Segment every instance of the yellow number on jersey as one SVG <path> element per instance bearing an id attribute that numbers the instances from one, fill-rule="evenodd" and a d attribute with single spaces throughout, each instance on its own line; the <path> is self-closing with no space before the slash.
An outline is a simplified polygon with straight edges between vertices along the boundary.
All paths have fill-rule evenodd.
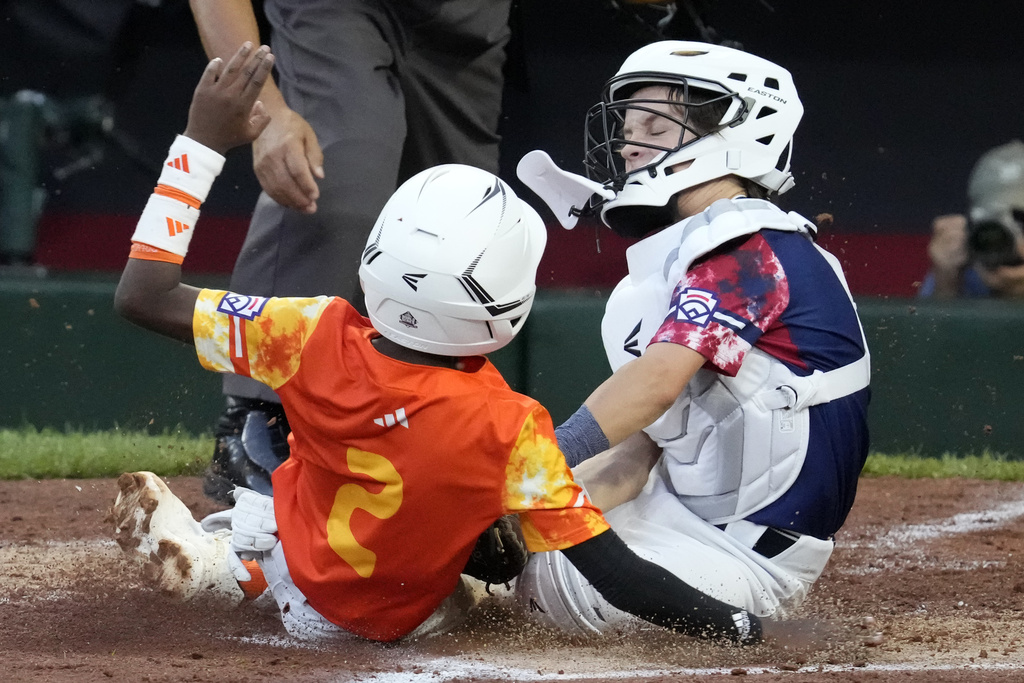
<path id="1" fill-rule="evenodd" d="M 401 505 L 403 494 L 403 480 L 390 461 L 380 455 L 349 447 L 347 454 L 347 465 L 354 472 L 367 475 L 384 484 L 383 490 L 375 494 L 357 484 L 345 484 L 338 489 L 332 509 L 327 522 L 328 541 L 333 550 L 363 578 L 371 576 L 375 568 L 376 555 L 373 551 L 360 545 L 353 535 L 350 524 L 354 510 L 361 509 L 380 519 L 386 519 L 395 514 Z"/>

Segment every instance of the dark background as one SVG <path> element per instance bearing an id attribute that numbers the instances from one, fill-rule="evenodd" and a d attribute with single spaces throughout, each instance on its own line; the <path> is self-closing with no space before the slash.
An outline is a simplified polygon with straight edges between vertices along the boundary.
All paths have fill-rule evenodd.
<path id="1" fill-rule="evenodd" d="M 706 21 L 718 34 L 791 69 L 807 110 L 795 143 L 796 188 L 781 198 L 783 206 L 809 215 L 828 210 L 836 222 L 821 238 L 844 264 L 874 354 L 873 448 L 894 453 L 1020 453 L 1019 389 L 1024 365 L 1018 331 L 1021 308 L 1000 302 L 908 303 L 927 266 L 925 251 L 930 221 L 935 214 L 963 210 L 967 174 L 981 152 L 1021 135 L 1024 98 L 1023 21 L 1009 14 L 1012 2 L 944 5 L 932 3 L 719 0 L 707 3 Z M 50 276 L 12 277 L 0 266 L 0 315 L 8 338 L 0 347 L 0 426 L 164 429 L 182 424 L 195 433 L 207 433 L 222 408 L 219 378 L 198 369 L 192 349 L 137 330 L 115 316 L 110 305 L 114 279 L 127 258 L 129 239 L 174 135 L 183 129 L 192 90 L 206 62 L 185 0 L 166 0 L 154 8 L 129 0 L 0 0 L 0 98 L 29 87 L 58 102 L 103 93 L 115 127 L 104 136 L 82 131 L 49 132 L 42 178 L 47 194 L 36 256 Z M 517 185 L 512 169 L 525 151 L 543 147 L 568 170 L 581 171 L 583 114 L 628 53 L 656 37 L 642 22 L 611 10 L 605 0 L 517 0 L 503 123 L 503 177 Z M 541 293 L 524 333 L 496 361 L 514 386 L 540 400 L 560 423 L 607 374 L 598 332 L 604 294 L 623 272 L 622 242 L 604 228 L 584 225 L 569 233 L 553 226 L 538 281 L 550 290 Z M 237 252 L 258 190 L 247 149 L 234 150 L 206 205 L 185 266 L 189 282 L 221 286 Z M 697 38 L 696 28 L 684 22 L 679 37 Z M 54 174 L 72 164 L 82 169 L 61 179 Z"/>
<path id="2" fill-rule="evenodd" d="M 806 110 L 796 138 L 793 165 L 798 185 L 780 200 L 783 206 L 811 216 L 824 210 L 835 215 L 834 236 L 845 236 L 851 250 L 869 245 L 880 258 L 852 266 L 875 272 L 923 263 L 923 246 L 933 215 L 963 210 L 966 179 L 973 163 L 984 150 L 1020 136 L 1024 109 L 1024 23 L 1008 13 L 1016 2 L 980 3 L 806 2 L 722 0 L 699 3 L 704 23 L 719 35 L 791 70 Z M 44 182 L 48 195 L 40 239 L 40 255 L 58 253 L 60 216 L 98 216 L 123 245 L 152 187 L 158 165 L 174 135 L 183 128 L 191 91 L 206 62 L 185 0 L 167 0 L 154 7 L 126 0 L 0 0 L 0 98 L 27 87 L 57 99 L 100 93 L 108 100 L 115 128 L 101 141 L 62 140 L 48 146 Z M 657 38 L 646 15 L 617 11 L 603 0 L 516 0 L 504 111 L 502 175 L 517 186 L 513 167 L 524 152 L 543 147 L 567 170 L 581 171 L 583 114 L 596 100 L 603 83 L 632 50 Z M 258 191 L 248 150 L 235 150 L 203 211 L 208 223 L 224 218 L 226 251 L 234 250 Z M 596 231 L 577 230 L 569 236 L 552 234 L 553 258 L 581 240 L 594 252 Z M 48 172 L 81 159 L 90 143 L 103 154 L 60 181 Z M 693 21 L 680 21 L 671 38 L 700 39 Z M 102 258 L 85 256 L 70 267 L 107 266 Z M 604 230 L 605 250 L 614 253 L 623 246 Z M 227 256 L 210 270 L 225 269 Z"/>

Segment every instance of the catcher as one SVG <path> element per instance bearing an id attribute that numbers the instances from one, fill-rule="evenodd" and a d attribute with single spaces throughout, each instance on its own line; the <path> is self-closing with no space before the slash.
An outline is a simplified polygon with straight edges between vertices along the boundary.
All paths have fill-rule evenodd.
<path id="1" fill-rule="evenodd" d="M 613 373 L 558 430 L 560 448 L 573 466 L 612 446 L 638 441 L 655 451 L 657 463 L 630 480 L 643 488 L 610 502 L 597 498 L 597 482 L 609 478 L 575 471 L 627 545 L 701 591 L 762 617 L 780 618 L 802 601 L 824 569 L 855 497 L 858 478 L 868 453 L 869 350 L 838 259 L 816 245 L 817 225 L 793 212 L 787 213 L 768 200 L 794 185 L 790 165 L 793 137 L 804 111 L 789 71 L 758 56 L 717 44 L 661 40 L 634 51 L 606 84 L 601 101 L 589 110 L 586 131 L 586 178 L 561 171 L 541 152 L 532 152 L 520 162 L 519 176 L 546 200 L 567 228 L 580 214 L 593 213 L 618 234 L 637 241 L 625 252 L 629 271 L 610 295 L 602 322 L 602 338 Z M 553 626 L 573 632 L 609 632 L 634 619 L 606 603 L 565 555 L 535 555 L 515 585 L 520 600 L 546 608 L 540 614 Z"/>
<path id="2" fill-rule="evenodd" d="M 274 498 L 236 488 L 236 506 L 198 522 L 158 477 L 145 471 L 122 475 L 112 515 L 121 547 L 145 559 L 145 577 L 164 592 L 184 600 L 217 596 L 235 605 L 248 597 L 273 596 L 289 634 L 326 640 L 356 636 L 382 641 L 441 632 L 458 623 L 474 601 L 462 573 L 481 534 L 509 514 L 518 515 L 526 548 L 535 552 L 560 550 L 609 603 L 628 613 L 690 635 L 746 643 L 761 641 L 767 624 L 745 610 L 709 597 L 627 549 L 572 477 L 548 414 L 537 402 L 512 391 L 484 355 L 509 343 L 523 326 L 533 302 L 536 270 L 547 238 L 540 217 L 493 174 L 454 164 L 426 170 L 403 184 L 384 207 L 363 252 L 359 271 L 370 317 L 364 319 L 341 297 L 267 298 L 190 287 L 180 282 L 182 264 L 203 203 L 230 147 L 253 141 L 269 120 L 257 96 L 273 65 L 269 49 L 245 44 L 227 64 L 216 58 L 209 64 L 195 91 L 185 132 L 172 145 L 161 178 L 140 219 L 115 299 L 116 311 L 138 325 L 195 346 L 200 363 L 211 371 L 236 373 L 263 382 L 279 394 L 291 420 L 291 457 L 273 473 Z M 514 568 L 526 552 L 507 548 Z M 501 538 L 516 544 L 504 521 Z"/>

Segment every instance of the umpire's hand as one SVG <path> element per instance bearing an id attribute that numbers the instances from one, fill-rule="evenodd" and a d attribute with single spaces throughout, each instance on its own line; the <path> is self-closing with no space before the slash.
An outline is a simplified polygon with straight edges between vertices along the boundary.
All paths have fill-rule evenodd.
<path id="1" fill-rule="evenodd" d="M 316 180 L 324 178 L 323 163 L 323 153 L 313 129 L 305 119 L 284 104 L 282 99 L 271 111 L 271 123 L 263 133 L 253 144 L 253 155 L 254 169 L 262 188 L 270 197 L 283 206 L 310 214 L 316 211 L 319 192 Z"/>

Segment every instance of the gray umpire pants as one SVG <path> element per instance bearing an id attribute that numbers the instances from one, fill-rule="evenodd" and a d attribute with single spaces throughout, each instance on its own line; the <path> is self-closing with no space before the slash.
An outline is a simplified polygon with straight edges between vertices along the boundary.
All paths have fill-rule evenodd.
<path id="1" fill-rule="evenodd" d="M 503 72 L 511 0 L 266 0 L 264 10 L 272 29 L 271 45 L 275 54 L 278 84 L 288 105 L 311 124 L 324 151 L 324 172 L 316 214 L 308 215 L 282 207 L 264 193 L 260 195 L 230 282 L 231 291 L 262 296 L 294 296 L 339 295 L 362 307 L 357 274 L 362 249 L 381 208 L 399 184 L 422 169 L 442 163 L 464 163 L 497 173 Z M 224 375 L 224 394 L 280 402 L 265 385 L 244 377 Z"/>

